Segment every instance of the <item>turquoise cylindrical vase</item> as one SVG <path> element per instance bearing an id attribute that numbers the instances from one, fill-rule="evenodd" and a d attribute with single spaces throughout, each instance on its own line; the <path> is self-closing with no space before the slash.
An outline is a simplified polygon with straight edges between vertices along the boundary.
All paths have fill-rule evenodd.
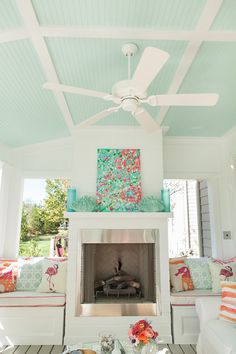
<path id="1" fill-rule="evenodd" d="M 166 212 L 170 212 L 170 190 L 168 189 L 162 189 L 161 192 L 161 199 L 164 207 L 164 211 Z"/>
<path id="2" fill-rule="evenodd" d="M 75 211 L 73 207 L 73 202 L 74 204 L 77 200 L 77 193 L 76 188 L 72 187 L 70 188 L 68 188 L 67 195 L 67 212 L 71 212 Z"/>

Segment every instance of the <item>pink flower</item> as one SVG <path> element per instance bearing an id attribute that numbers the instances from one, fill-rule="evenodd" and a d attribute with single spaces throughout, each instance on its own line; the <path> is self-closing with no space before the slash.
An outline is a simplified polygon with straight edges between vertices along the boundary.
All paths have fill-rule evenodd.
<path id="1" fill-rule="evenodd" d="M 153 338 L 154 336 L 154 331 L 149 327 L 147 328 L 146 328 L 144 332 L 145 336 L 149 338 Z"/>

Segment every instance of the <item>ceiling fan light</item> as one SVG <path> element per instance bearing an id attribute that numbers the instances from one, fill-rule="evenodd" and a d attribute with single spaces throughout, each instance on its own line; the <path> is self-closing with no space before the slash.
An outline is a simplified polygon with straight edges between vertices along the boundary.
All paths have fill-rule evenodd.
<path id="1" fill-rule="evenodd" d="M 128 99 L 124 99 L 121 105 L 123 110 L 126 111 L 131 112 L 135 112 L 138 106 L 138 102 L 136 98 L 126 98 Z"/>

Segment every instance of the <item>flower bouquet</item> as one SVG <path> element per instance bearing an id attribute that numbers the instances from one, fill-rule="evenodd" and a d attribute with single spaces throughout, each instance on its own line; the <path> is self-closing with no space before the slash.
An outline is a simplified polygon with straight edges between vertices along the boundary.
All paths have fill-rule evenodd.
<path id="1" fill-rule="evenodd" d="M 157 352 L 157 341 L 158 333 L 155 331 L 153 329 L 149 322 L 146 320 L 140 320 L 134 324 L 130 325 L 130 329 L 128 333 L 129 338 L 136 351 L 143 351 L 144 347 L 146 349 L 145 352 Z"/>

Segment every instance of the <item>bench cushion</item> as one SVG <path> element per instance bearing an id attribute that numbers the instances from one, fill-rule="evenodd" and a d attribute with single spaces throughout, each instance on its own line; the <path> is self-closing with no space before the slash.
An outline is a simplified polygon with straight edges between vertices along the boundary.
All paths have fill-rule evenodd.
<path id="1" fill-rule="evenodd" d="M 57 307 L 64 306 L 65 304 L 65 294 L 55 293 L 42 293 L 22 291 L 17 291 L 15 292 L 0 294 L 0 307 Z"/>
<path id="2" fill-rule="evenodd" d="M 220 296 L 220 293 L 214 293 L 210 290 L 207 290 L 198 289 L 194 290 L 175 293 L 171 293 L 171 303 L 174 307 L 174 305 L 179 306 L 194 306 L 195 304 L 196 299 L 199 297 L 205 297 Z"/>

